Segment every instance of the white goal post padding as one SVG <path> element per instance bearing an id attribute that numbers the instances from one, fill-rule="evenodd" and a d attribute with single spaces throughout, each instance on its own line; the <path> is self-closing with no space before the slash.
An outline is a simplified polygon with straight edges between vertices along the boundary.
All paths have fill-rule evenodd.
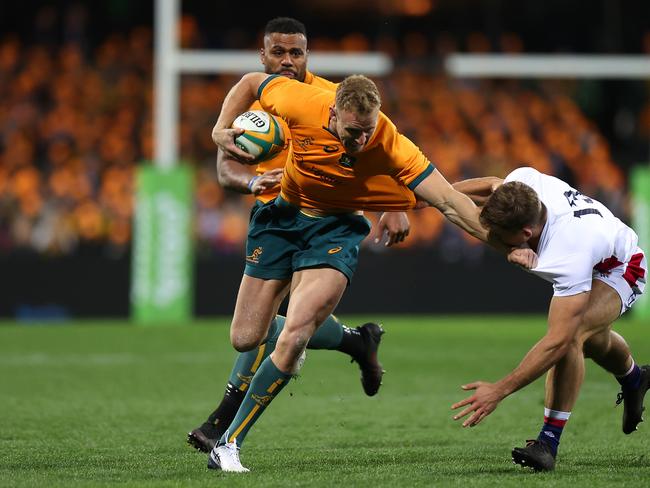
<path id="1" fill-rule="evenodd" d="M 498 54 L 452 54 L 445 59 L 445 69 L 453 77 L 522 78 L 549 78 L 650 79 L 650 56 L 636 55 L 617 56 L 605 55 L 524 54 L 520 55 Z"/>

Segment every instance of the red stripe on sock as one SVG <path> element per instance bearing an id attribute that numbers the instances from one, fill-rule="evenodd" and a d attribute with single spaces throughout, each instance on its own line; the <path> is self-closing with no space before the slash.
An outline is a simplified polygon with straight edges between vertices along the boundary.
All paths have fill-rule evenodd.
<path id="1" fill-rule="evenodd" d="M 544 423 L 558 427 L 564 427 L 567 421 L 568 420 L 563 420 L 555 418 L 550 418 L 546 416 L 544 418 Z"/>

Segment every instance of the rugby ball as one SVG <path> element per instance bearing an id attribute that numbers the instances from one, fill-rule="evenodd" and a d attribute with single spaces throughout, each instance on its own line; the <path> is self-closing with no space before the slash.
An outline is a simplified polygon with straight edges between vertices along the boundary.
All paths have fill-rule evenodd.
<path id="1" fill-rule="evenodd" d="M 236 118 L 232 125 L 233 128 L 240 128 L 246 131 L 234 139 L 237 147 L 255 157 L 255 160 L 250 162 L 253 164 L 263 161 L 272 157 L 283 150 L 285 146 L 285 140 L 281 124 L 278 121 L 275 116 L 264 111 L 256 110 L 252 110 L 243 113 Z"/>

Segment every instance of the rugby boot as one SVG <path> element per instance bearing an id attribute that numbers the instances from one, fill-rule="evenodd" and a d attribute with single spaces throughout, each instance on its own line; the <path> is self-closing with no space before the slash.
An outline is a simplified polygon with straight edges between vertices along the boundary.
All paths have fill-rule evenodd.
<path id="1" fill-rule="evenodd" d="M 618 393 L 616 405 L 623 403 L 623 410 L 622 429 L 625 434 L 630 434 L 636 430 L 639 423 L 643 421 L 642 415 L 645 409 L 643 405 L 645 395 L 650 387 L 650 365 L 640 366 L 641 374 L 638 388 L 634 388 L 622 387 L 621 392 Z"/>
<path id="2" fill-rule="evenodd" d="M 239 456 L 239 448 L 234 441 L 214 448 L 210 452 L 207 465 L 208 469 L 219 470 L 226 472 L 233 472 L 240 473 L 249 472 L 250 470 L 242 465 Z"/>
<path id="3" fill-rule="evenodd" d="M 526 440 L 526 447 L 520 448 L 514 448 L 512 451 L 512 458 L 513 462 L 524 467 L 528 467 L 536 471 L 552 471 L 555 466 L 555 457 L 552 452 L 551 448 L 546 442 L 536 439 L 536 440 Z"/>
<path id="4" fill-rule="evenodd" d="M 215 431 L 214 426 L 206 422 L 197 428 L 188 433 L 187 438 L 187 443 L 191 446 L 200 451 L 208 454 L 214 447 L 220 436 Z"/>
<path id="5" fill-rule="evenodd" d="M 382 379 L 384 372 L 381 364 L 378 360 L 378 350 L 384 330 L 380 325 L 370 322 L 355 328 L 360 334 L 363 346 L 357 350 L 350 353 L 353 361 L 358 363 L 361 373 L 361 381 L 364 392 L 369 396 L 375 395 L 378 391 L 382 383 Z"/>

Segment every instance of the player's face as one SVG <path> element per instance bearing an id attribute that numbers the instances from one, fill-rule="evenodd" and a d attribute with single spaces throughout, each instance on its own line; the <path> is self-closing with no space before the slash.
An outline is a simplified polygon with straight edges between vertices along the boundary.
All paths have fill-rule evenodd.
<path id="1" fill-rule="evenodd" d="M 529 241 L 532 236 L 532 232 L 530 228 L 524 227 L 523 229 L 516 231 L 492 230 L 491 235 L 504 245 L 513 248 L 518 248 L 525 244 Z"/>
<path id="2" fill-rule="evenodd" d="M 331 116 L 331 120 L 334 124 L 334 129 L 345 149 L 346 153 L 353 154 L 362 151 L 372 136 L 376 128 L 379 109 L 376 109 L 369 114 L 362 115 L 349 111 L 332 109 Z"/>
<path id="3" fill-rule="evenodd" d="M 264 36 L 264 48 L 261 49 L 261 61 L 267 74 L 279 74 L 303 82 L 306 74 L 308 53 L 306 37 L 302 34 L 294 34 L 272 33 Z"/>

